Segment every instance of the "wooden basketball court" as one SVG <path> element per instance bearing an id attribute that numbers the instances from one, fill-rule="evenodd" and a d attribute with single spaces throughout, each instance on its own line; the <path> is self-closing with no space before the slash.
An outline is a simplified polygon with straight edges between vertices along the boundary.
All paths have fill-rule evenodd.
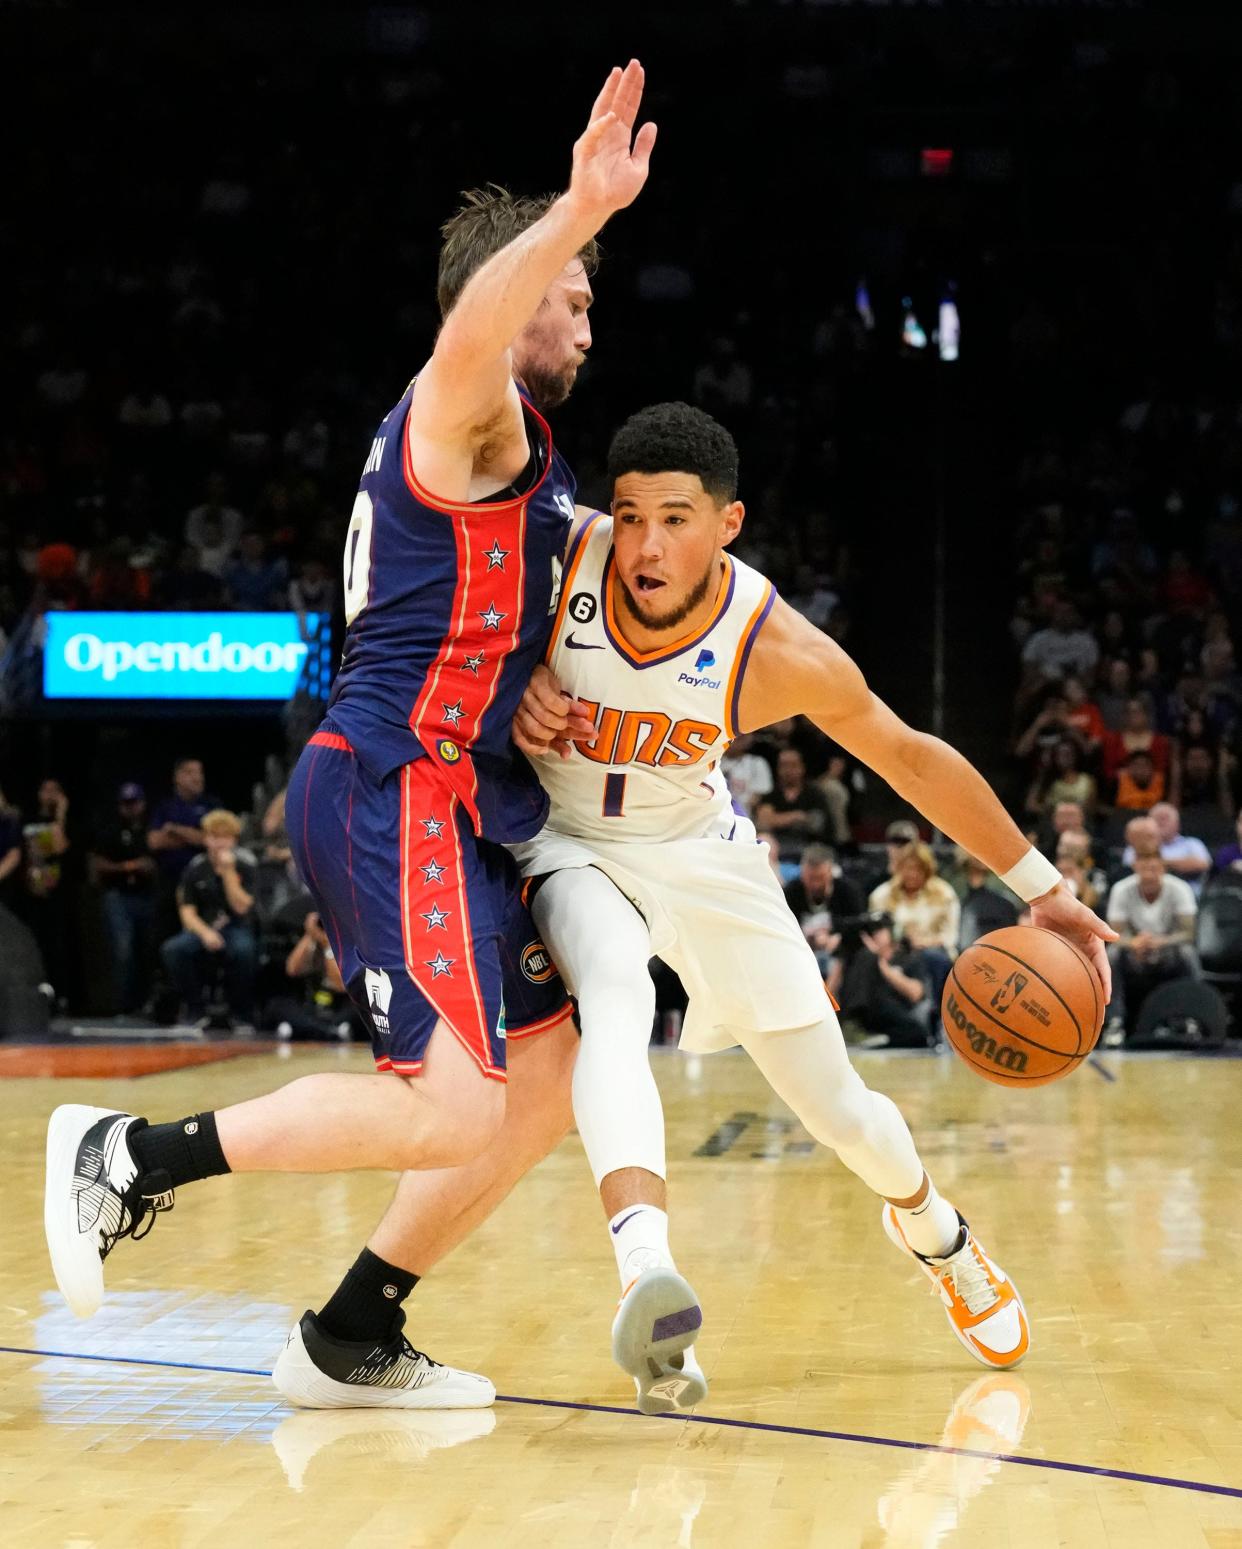
<path id="1" fill-rule="evenodd" d="M 572 1137 L 411 1300 L 411 1335 L 435 1356 L 490 1374 L 503 1397 L 491 1411 L 442 1414 L 291 1412 L 264 1377 L 295 1317 L 327 1296 L 384 1205 L 392 1180 L 374 1175 L 227 1178 L 189 1187 L 144 1243 L 122 1243 L 109 1262 L 109 1299 L 94 1321 L 77 1322 L 55 1294 L 41 1229 L 45 1117 L 62 1100 L 125 1107 L 160 1119 L 237 1100 L 315 1068 L 370 1068 L 364 1051 L 285 1051 L 121 1080 L 9 1076 L 0 1087 L 0 1118 L 10 1172 L 0 1300 L 0 1544 L 48 1549 L 184 1549 L 239 1545 L 599 1548 L 606 1546 L 794 1546 L 1027 1549 L 1242 1549 L 1242 1409 L 1236 1373 L 1242 1235 L 1237 1228 L 1242 1062 L 1105 1055 L 1060 1085 L 1019 1093 L 982 1083 L 950 1056 L 860 1055 L 859 1070 L 905 1109 L 930 1169 L 1022 1289 L 1033 1323 L 1033 1351 L 1016 1375 L 989 1374 L 958 1347 L 932 1294 L 884 1239 L 873 1197 L 795 1125 L 743 1056 L 658 1058 L 669 1118 L 674 1251 L 703 1298 L 706 1323 L 698 1349 L 713 1388 L 695 1420 L 644 1419 L 627 1406 L 633 1392 L 608 1355 L 617 1278 L 583 1155 Z"/>

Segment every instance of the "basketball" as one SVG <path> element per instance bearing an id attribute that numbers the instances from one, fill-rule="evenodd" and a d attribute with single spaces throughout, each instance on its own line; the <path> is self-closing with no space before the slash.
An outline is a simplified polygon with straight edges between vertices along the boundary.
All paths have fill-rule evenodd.
<path id="1" fill-rule="evenodd" d="M 1058 934 L 1037 927 L 1017 926 L 997 930 L 980 938 L 958 955 L 944 989 L 941 1012 L 947 1038 L 961 1058 L 983 1078 L 1007 1086 L 1036 1086 L 1056 1081 L 1073 1072 L 1094 1047 L 1102 1024 L 1105 1004 L 1102 985 L 1086 954 Z"/>

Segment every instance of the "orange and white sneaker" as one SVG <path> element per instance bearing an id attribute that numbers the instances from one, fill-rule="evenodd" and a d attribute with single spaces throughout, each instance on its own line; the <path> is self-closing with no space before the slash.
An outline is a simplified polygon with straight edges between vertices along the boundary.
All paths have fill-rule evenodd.
<path id="1" fill-rule="evenodd" d="M 957 1339 L 981 1364 L 1004 1370 L 1016 1366 L 1027 1354 L 1030 1344 L 1030 1326 L 1020 1294 L 1001 1268 L 987 1256 L 959 1212 L 960 1233 L 952 1252 L 942 1257 L 927 1257 L 913 1249 L 903 1233 L 894 1208 L 886 1202 L 882 1214 L 883 1228 L 892 1242 L 915 1261 L 935 1287 L 943 1303 L 947 1319 Z"/>

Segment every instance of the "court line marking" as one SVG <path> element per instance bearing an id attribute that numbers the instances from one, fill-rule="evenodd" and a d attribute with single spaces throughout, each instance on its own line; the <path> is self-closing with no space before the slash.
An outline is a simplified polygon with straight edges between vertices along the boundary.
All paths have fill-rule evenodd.
<path id="1" fill-rule="evenodd" d="M 616 1415 L 631 1419 L 653 1419 L 821 1439 L 970 1458 L 981 1458 L 1022 1466 L 1192 1491 L 1206 1494 L 1242 1499 L 1242 1488 L 1072 1462 L 948 1446 L 944 1444 L 698 1414 L 646 1416 L 631 1408 L 497 1393 L 496 1402 Z M 57 1359 L 81 1360 L 271 1378 L 272 1372 L 262 1369 L 80 1352 L 71 1352 L 0 1346 L 0 1352 Z"/>
<path id="2" fill-rule="evenodd" d="M 1107 1081 L 1111 1083 L 1116 1081 L 1116 1075 L 1102 1064 L 1093 1056 L 1088 1058 L 1087 1063 L 1096 1073 Z"/>

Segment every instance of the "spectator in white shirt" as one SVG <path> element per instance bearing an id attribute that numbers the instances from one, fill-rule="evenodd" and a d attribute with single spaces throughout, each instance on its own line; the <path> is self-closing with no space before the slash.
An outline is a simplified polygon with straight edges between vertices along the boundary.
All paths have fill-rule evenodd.
<path id="1" fill-rule="evenodd" d="M 1090 632 L 1083 628 L 1073 603 L 1062 602 L 1057 604 L 1051 625 L 1032 634 L 1027 641 L 1022 654 L 1023 663 L 1046 679 L 1060 679 L 1071 673 L 1090 681 L 1099 658 L 1099 644 Z"/>
<path id="2" fill-rule="evenodd" d="M 1201 895 L 1204 881 L 1211 868 L 1211 854 L 1202 840 L 1180 833 L 1180 813 L 1173 804 L 1162 802 L 1152 806 L 1149 816 L 1156 829 L 1160 855 L 1168 872 L 1187 883 L 1195 899 Z M 1125 865 L 1133 867 L 1135 863 L 1135 848 L 1128 843 L 1122 857 Z"/>
<path id="3" fill-rule="evenodd" d="M 1132 1019 L 1143 998 L 1157 983 L 1184 977 L 1198 978 L 1200 965 L 1193 944 L 1197 903 L 1188 883 L 1168 873 L 1160 855 L 1140 855 L 1135 862 L 1135 874 L 1115 884 L 1108 897 L 1107 922 L 1121 937 L 1107 948 L 1112 969 L 1113 991 L 1104 1043 L 1114 1047 L 1123 1041 L 1127 1017 Z"/>
<path id="4" fill-rule="evenodd" d="M 772 770 L 767 760 L 753 750 L 754 733 L 743 733 L 734 739 L 727 754 L 722 758 L 721 767 L 733 800 L 749 815 L 753 815 L 757 802 L 772 791 L 774 782 Z"/>
<path id="5" fill-rule="evenodd" d="M 240 538 L 243 526 L 243 514 L 226 503 L 227 484 L 223 474 L 214 471 L 206 481 L 205 500 L 187 513 L 184 529 L 185 541 L 201 553 L 204 570 L 220 576 Z"/>

